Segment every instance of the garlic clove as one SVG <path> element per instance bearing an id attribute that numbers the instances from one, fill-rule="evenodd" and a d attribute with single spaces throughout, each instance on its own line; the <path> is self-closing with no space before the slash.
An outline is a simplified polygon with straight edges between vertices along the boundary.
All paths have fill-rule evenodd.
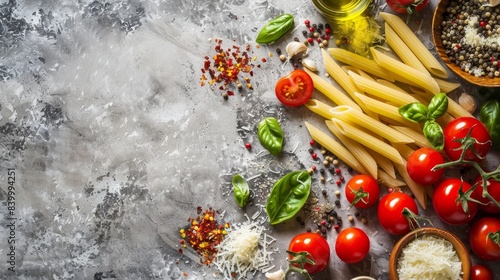
<path id="1" fill-rule="evenodd" d="M 306 55 L 307 53 L 308 48 L 307 47 L 304 43 L 294 41 L 287 44 L 286 49 L 287 54 L 289 59 L 299 54 Z"/>
<path id="2" fill-rule="evenodd" d="M 309 70 L 313 72 L 317 72 L 318 70 L 316 63 L 312 60 L 307 58 L 303 58 L 305 59 L 302 59 L 302 66 L 303 66 Z"/>
<path id="3" fill-rule="evenodd" d="M 273 272 L 268 272 L 265 274 L 266 280 L 280 280 L 284 279 L 285 275 L 284 271 L 281 269 L 278 270 Z"/>
<path id="4" fill-rule="evenodd" d="M 462 93 L 458 100 L 459 105 L 461 106 L 470 113 L 473 114 L 477 107 L 477 102 L 475 98 L 471 95 L 468 94 L 464 92 L 465 93 Z"/>

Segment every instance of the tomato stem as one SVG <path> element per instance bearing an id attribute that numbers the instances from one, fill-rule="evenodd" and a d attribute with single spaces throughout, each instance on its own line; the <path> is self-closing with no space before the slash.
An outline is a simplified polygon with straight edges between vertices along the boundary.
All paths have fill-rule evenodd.
<path id="1" fill-rule="evenodd" d="M 306 251 L 296 252 L 291 251 L 287 251 L 288 254 L 292 256 L 292 259 L 289 259 L 289 266 L 286 272 L 285 271 L 285 275 L 284 279 L 288 279 L 288 277 L 292 272 L 298 273 L 305 277 L 306 279 L 311 280 L 312 280 L 312 278 L 309 273 L 304 267 L 306 263 L 313 265 L 315 265 L 316 264 L 312 255 Z M 299 267 L 294 266 L 294 265 L 298 265 Z"/>
<path id="2" fill-rule="evenodd" d="M 404 207 L 403 211 L 402 212 L 403 216 L 408 220 L 410 227 L 411 230 L 414 230 L 421 227 L 419 221 L 424 221 L 429 222 L 430 225 L 433 226 L 432 222 L 429 219 L 419 216 L 409 209 L 410 208 Z"/>
<path id="3" fill-rule="evenodd" d="M 454 140 L 462 145 L 456 150 L 462 150 L 460 157 L 456 160 L 436 165 L 432 168 L 432 172 L 442 168 L 446 168 L 454 166 L 459 166 L 466 165 L 474 167 L 478 172 L 482 179 L 482 184 L 483 188 L 482 195 L 485 198 L 489 199 L 495 205 L 500 208 L 500 202 L 493 197 L 491 195 L 488 190 L 488 180 L 492 179 L 500 182 L 500 166 L 495 170 L 491 172 L 487 172 L 483 170 L 481 166 L 477 162 L 465 159 L 466 153 L 470 149 L 479 159 L 483 159 L 478 153 L 474 147 L 474 144 L 485 144 L 479 142 L 473 137 L 471 135 L 472 129 L 475 127 L 472 127 L 464 138 Z M 479 202 L 471 198 L 470 196 L 477 186 L 479 184 L 474 184 L 470 190 L 464 194 L 468 196 L 466 199 L 470 201 Z"/>

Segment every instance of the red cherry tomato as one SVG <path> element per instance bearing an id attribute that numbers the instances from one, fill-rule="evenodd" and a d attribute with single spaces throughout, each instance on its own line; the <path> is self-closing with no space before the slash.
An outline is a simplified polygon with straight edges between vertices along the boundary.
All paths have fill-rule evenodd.
<path id="1" fill-rule="evenodd" d="M 307 271 L 311 274 L 324 270 L 328 266 L 330 259 L 330 247 L 325 238 L 320 235 L 321 234 L 307 232 L 296 235 L 291 241 L 289 245 L 289 251 L 296 252 L 308 252 L 312 257 L 315 262 L 315 265 L 313 265 L 306 263 L 304 267 Z"/>
<path id="2" fill-rule="evenodd" d="M 474 264 L 471 268 L 470 280 L 494 280 L 494 277 L 492 271 L 487 267 L 483 265 L 477 264 L 475 266 Z"/>
<path id="3" fill-rule="evenodd" d="M 500 235 L 500 219 L 491 217 L 483 217 L 473 223 L 470 229 L 469 234 L 469 243 L 472 250 L 479 258 L 490 261 L 500 261 Z"/>
<path id="4" fill-rule="evenodd" d="M 482 178 L 479 174 L 474 180 L 474 184 L 477 183 L 477 187 L 476 187 L 474 196 L 478 199 L 477 200 L 485 204 L 479 204 L 479 209 L 485 212 L 494 214 L 496 213 L 500 213 L 500 208 L 496 205 L 489 199 L 482 196 L 483 189 Z M 500 183 L 493 179 L 488 179 L 488 192 L 496 201 L 500 201 Z"/>
<path id="5" fill-rule="evenodd" d="M 410 223 L 403 213 L 403 209 L 407 208 L 415 214 L 418 215 L 418 208 L 413 198 L 409 195 L 399 190 L 396 190 L 391 193 L 384 195 L 381 199 L 378 205 L 378 216 L 379 222 L 384 229 L 391 234 L 396 235 L 402 235 L 407 233 L 411 231 Z"/>
<path id="6" fill-rule="evenodd" d="M 432 200 L 435 213 L 442 221 L 452 225 L 462 225 L 472 220 L 476 215 L 478 208 L 478 204 L 474 202 L 468 201 L 467 202 L 468 213 L 464 211 L 462 202 L 458 202 L 459 196 L 459 192 L 460 186 L 464 193 L 473 187 L 471 185 L 457 178 L 449 178 L 444 180 L 438 185 L 434 191 Z M 471 196 L 475 199 L 475 194 Z"/>
<path id="7" fill-rule="evenodd" d="M 353 264 L 361 261 L 368 255 L 370 247 L 370 241 L 366 233 L 362 230 L 358 228 L 348 228 L 341 231 L 337 237 L 335 244 L 335 250 L 338 257 L 343 261 L 349 264 Z"/>
<path id="8" fill-rule="evenodd" d="M 313 81 L 309 74 L 303 70 L 296 69 L 289 74 L 279 79 L 276 85 L 275 90 L 276 95 L 280 102 L 287 106 L 298 106 L 302 105 L 307 102 L 310 98 L 313 92 L 314 88 Z"/>
<path id="9" fill-rule="evenodd" d="M 435 183 L 441 178 L 444 173 L 444 168 L 433 171 L 434 166 L 444 163 L 444 159 L 440 153 L 432 148 L 428 148 L 424 147 L 417 150 L 412 153 L 409 157 L 407 163 L 407 170 L 409 175 L 412 180 L 419 184 L 426 185 L 430 185 Z"/>
<path id="10" fill-rule="evenodd" d="M 380 191 L 378 183 L 374 178 L 368 175 L 360 174 L 361 175 L 356 175 L 351 178 L 346 185 L 345 192 L 346 197 L 349 202 L 354 206 L 358 208 L 367 208 L 372 206 L 377 203 L 379 199 L 379 195 Z"/>
<path id="11" fill-rule="evenodd" d="M 451 160 L 455 160 L 459 159 L 463 150 L 461 147 L 461 143 L 457 142 L 457 140 L 464 138 L 469 132 L 472 129 L 470 136 L 476 139 L 477 143 L 473 145 L 473 147 L 479 156 L 479 157 L 474 153 L 472 149 L 468 149 L 465 153 L 465 159 L 467 160 L 479 162 L 486 156 L 492 144 L 490 135 L 486 127 L 478 119 L 471 117 L 460 117 L 448 123 L 448 124 L 443 131 L 444 135 L 444 150 Z"/>
<path id="12" fill-rule="evenodd" d="M 407 14 L 411 14 L 422 10 L 428 5 L 429 1 L 430 0 L 386 0 L 388 6 L 393 10 L 399 13 Z"/>

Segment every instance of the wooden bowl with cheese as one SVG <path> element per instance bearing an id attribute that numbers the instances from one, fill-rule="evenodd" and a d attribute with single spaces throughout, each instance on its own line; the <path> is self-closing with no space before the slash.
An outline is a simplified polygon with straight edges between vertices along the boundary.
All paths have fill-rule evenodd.
<path id="1" fill-rule="evenodd" d="M 389 261 L 389 274 L 391 280 L 418 279 L 458 279 L 469 280 L 471 268 L 471 261 L 469 253 L 463 242 L 456 236 L 450 232 L 442 229 L 431 227 L 425 227 L 414 230 L 402 237 L 395 245 L 391 253 Z"/>

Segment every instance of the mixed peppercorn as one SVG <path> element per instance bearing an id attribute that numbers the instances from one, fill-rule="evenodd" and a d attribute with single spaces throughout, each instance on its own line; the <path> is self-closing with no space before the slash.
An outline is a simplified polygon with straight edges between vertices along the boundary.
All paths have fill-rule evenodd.
<path id="1" fill-rule="evenodd" d="M 456 1 L 451 1 L 448 7 L 441 23 L 442 33 L 441 37 L 445 51 L 451 61 L 457 65 L 464 71 L 475 76 L 487 76 L 491 78 L 500 77 L 500 72 L 498 62 L 500 58 L 500 46 L 497 42 L 500 37 L 500 8 L 486 5 L 488 0 L 458 0 Z"/>

